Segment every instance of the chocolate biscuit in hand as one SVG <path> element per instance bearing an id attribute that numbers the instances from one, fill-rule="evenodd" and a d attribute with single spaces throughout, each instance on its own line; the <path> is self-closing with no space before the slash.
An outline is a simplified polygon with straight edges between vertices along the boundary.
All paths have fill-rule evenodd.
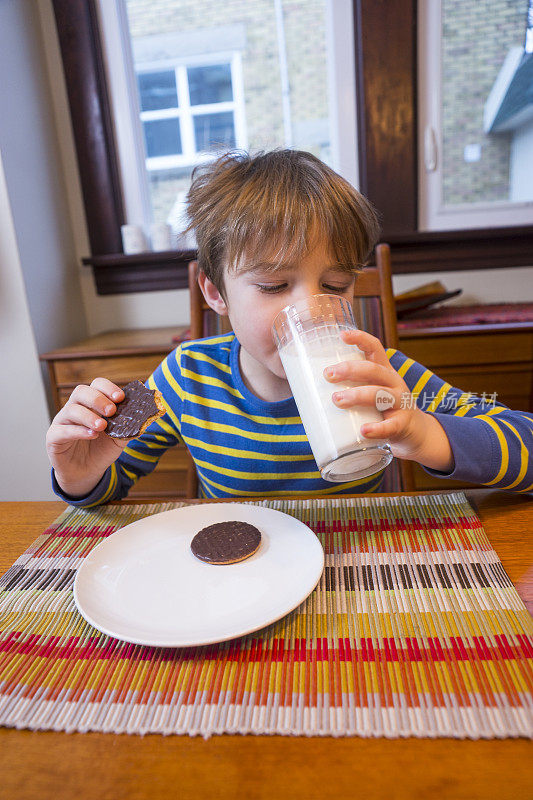
<path id="1" fill-rule="evenodd" d="M 112 417 L 108 418 L 105 432 L 113 438 L 130 439 L 135 438 L 143 433 L 150 424 L 165 413 L 162 395 L 159 391 L 146 388 L 142 381 L 133 381 L 122 387 L 126 397 L 122 402 L 116 403 L 117 411 Z"/>

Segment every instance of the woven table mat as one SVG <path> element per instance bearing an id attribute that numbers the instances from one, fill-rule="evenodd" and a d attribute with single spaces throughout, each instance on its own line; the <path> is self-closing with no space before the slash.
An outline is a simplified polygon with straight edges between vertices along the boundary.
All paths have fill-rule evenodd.
<path id="1" fill-rule="evenodd" d="M 0 725 L 45 730 L 209 735 L 225 733 L 496 738 L 533 735 L 533 621 L 495 554 L 478 518 L 462 493 L 413 497 L 269 501 L 256 503 L 296 516 L 315 531 L 325 550 L 325 568 L 320 582 L 307 600 L 283 619 L 253 634 L 215 645 L 185 648 L 158 648 L 129 644 L 101 633 L 85 621 L 75 607 L 72 588 L 76 571 L 91 549 L 117 529 L 147 515 L 179 507 L 184 503 L 104 507 L 94 510 L 67 509 L 17 560 L 0 581 Z"/>

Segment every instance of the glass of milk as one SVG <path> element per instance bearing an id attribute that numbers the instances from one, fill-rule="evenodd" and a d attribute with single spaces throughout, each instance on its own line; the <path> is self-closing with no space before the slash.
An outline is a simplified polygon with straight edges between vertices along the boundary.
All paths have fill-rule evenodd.
<path id="1" fill-rule="evenodd" d="M 382 421 L 383 415 L 376 407 L 364 406 L 340 409 L 332 401 L 333 392 L 363 384 L 346 381 L 333 384 L 325 379 L 323 373 L 325 368 L 352 359 L 359 361 L 365 358 L 361 349 L 342 341 L 340 331 L 357 328 L 350 303 L 345 299 L 335 295 L 322 294 L 314 296 L 284 308 L 274 319 L 272 330 L 282 363 L 314 456 L 323 478 L 333 482 L 343 482 L 375 474 L 390 463 L 393 455 L 386 440 L 369 440 L 360 434 L 362 424 Z"/>

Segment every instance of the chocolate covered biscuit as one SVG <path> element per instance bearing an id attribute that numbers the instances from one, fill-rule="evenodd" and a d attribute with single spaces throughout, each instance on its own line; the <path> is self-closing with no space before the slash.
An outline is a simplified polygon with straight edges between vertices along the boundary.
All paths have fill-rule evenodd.
<path id="1" fill-rule="evenodd" d="M 261 532 L 254 526 L 245 522 L 232 520 L 225 522 L 215 523 L 199 531 L 192 540 L 191 549 L 194 555 L 201 560 L 211 564 L 232 564 L 244 560 L 257 551 L 261 541 Z"/>
<path id="2" fill-rule="evenodd" d="M 125 399 L 117 404 L 117 411 L 112 417 L 108 418 L 106 432 L 110 437 L 129 439 L 134 438 L 142 434 L 151 423 L 165 413 L 161 392 L 146 388 L 142 381 L 133 381 L 122 387 L 125 394 Z"/>

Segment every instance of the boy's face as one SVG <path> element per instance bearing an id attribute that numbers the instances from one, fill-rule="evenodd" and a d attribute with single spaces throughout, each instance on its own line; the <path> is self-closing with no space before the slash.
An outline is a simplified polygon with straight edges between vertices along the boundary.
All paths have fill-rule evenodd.
<path id="1" fill-rule="evenodd" d="M 269 266 L 269 259 L 248 261 L 235 270 L 225 270 L 224 277 L 225 300 L 203 273 L 199 277 L 200 286 L 209 305 L 219 314 L 228 315 L 234 332 L 241 345 L 240 366 L 244 382 L 253 393 L 266 401 L 275 401 L 291 396 L 290 391 L 271 331 L 273 320 L 284 307 L 317 294 L 335 294 L 346 298 L 351 302 L 353 298 L 355 275 L 338 266 L 326 243 L 320 242 L 294 265 L 284 265 L 274 270 Z"/>

